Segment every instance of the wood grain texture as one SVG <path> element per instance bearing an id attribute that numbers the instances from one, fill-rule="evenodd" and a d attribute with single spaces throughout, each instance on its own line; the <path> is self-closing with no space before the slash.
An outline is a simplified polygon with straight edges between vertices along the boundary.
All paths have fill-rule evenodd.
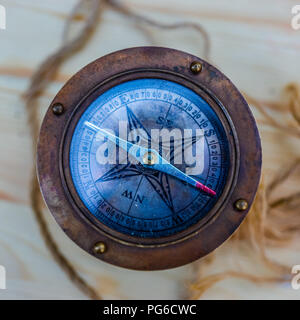
<path id="1" fill-rule="evenodd" d="M 82 293 L 77 290 L 52 259 L 43 242 L 29 206 L 28 193 L 32 160 L 30 136 L 21 95 L 28 86 L 29 78 L 40 62 L 60 45 L 65 17 L 77 1 L 44 0 L 1 0 L 7 11 L 7 31 L 0 31 L 0 217 L 0 264 L 7 268 L 7 290 L 0 290 L 0 299 L 52 299 L 56 298 L 85 299 Z M 242 0 L 226 1 L 214 0 L 206 1 L 188 0 L 184 1 L 174 0 L 124 0 L 128 5 L 137 12 L 164 22 L 188 20 L 200 23 L 207 29 L 212 41 L 212 62 L 228 76 L 239 89 L 263 100 L 277 100 L 284 84 L 293 81 L 300 81 L 299 67 L 300 31 L 295 31 L 290 27 L 291 9 L 298 1 L 276 0 Z M 180 297 L 192 275 L 192 266 L 160 272 L 137 272 L 110 266 L 95 259 L 81 250 L 66 237 L 45 208 L 45 213 L 55 238 L 68 258 L 74 263 L 84 278 L 101 292 L 104 298 L 120 299 L 124 298 L 161 299 L 165 298 L 174 299 Z M 149 43 L 140 30 L 135 30 L 133 23 L 123 16 L 109 10 L 104 13 L 103 21 L 87 48 L 66 63 L 53 83 L 40 101 L 42 118 L 51 100 L 67 79 L 86 64 L 102 55 L 124 48 L 151 44 L 179 49 L 201 56 L 203 52 L 202 39 L 193 31 L 162 31 L 154 29 L 148 29 L 155 43 Z M 204 298 L 265 298 L 300 299 L 300 291 L 292 290 L 289 285 L 270 284 L 257 286 L 244 280 L 229 279 L 221 282 L 207 292 Z M 264 165 L 269 177 L 288 162 L 290 156 L 300 155 L 300 149 L 296 140 L 261 124 L 261 116 L 255 112 L 262 138 Z M 264 266 L 255 265 L 246 252 L 244 257 L 232 257 L 226 243 L 222 248 L 217 250 L 220 254 L 207 273 L 219 271 L 231 266 L 237 267 L 236 261 L 248 270 L 264 270 Z M 288 248 L 274 249 L 268 253 L 278 260 L 285 261 L 289 265 L 300 264 L 299 248 L 292 246 Z M 280 119 L 285 115 L 279 110 L 274 110 L 274 114 Z"/>

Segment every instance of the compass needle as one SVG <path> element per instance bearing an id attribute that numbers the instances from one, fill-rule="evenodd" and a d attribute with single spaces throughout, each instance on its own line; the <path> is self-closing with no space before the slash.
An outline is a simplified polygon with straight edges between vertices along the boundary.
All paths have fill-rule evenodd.
<path id="1" fill-rule="evenodd" d="M 173 176 L 183 181 L 184 181 L 200 190 L 205 192 L 212 196 L 216 196 L 216 192 L 196 180 L 178 169 L 162 157 L 159 154 L 156 150 L 152 149 L 148 149 L 131 143 L 116 136 L 104 129 L 102 129 L 91 123 L 85 120 L 85 125 L 96 131 L 100 133 L 109 140 L 116 144 L 120 147 L 125 150 L 129 153 L 144 166 L 150 168 L 154 170 L 160 171 Z M 144 155 L 151 155 L 156 157 L 156 163 L 151 164 L 147 163 L 148 159 L 144 160 Z"/>

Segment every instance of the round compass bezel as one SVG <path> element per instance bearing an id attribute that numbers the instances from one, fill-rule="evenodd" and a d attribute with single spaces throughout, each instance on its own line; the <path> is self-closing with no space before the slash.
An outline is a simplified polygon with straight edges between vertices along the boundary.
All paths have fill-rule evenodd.
<path id="1" fill-rule="evenodd" d="M 175 267 L 188 263 L 201 257 L 212 251 L 229 237 L 244 219 L 253 201 L 260 178 L 261 162 L 261 149 L 259 136 L 254 119 L 245 100 L 229 79 L 211 65 L 199 58 L 177 50 L 155 47 L 139 47 L 119 51 L 103 57 L 85 67 L 69 80 L 50 105 L 43 122 L 38 145 L 38 157 L 37 162 L 39 181 L 44 198 L 51 212 L 58 223 L 71 239 L 87 252 L 107 262 L 124 267 L 142 270 L 155 270 Z M 191 89 L 208 102 L 219 118 L 226 132 L 230 153 L 230 167 L 225 187 L 222 194 L 211 211 L 197 223 L 182 231 L 169 236 L 158 238 L 139 238 L 121 233 L 106 226 L 90 214 L 75 190 L 69 168 L 69 149 L 75 126 L 85 110 L 100 94 L 121 83 L 134 79 L 156 78 L 172 81 Z M 235 204 L 238 199 L 245 199 L 248 205 L 244 211 L 237 210 Z M 195 74 L 190 67 L 194 61 L 200 62 L 202 66 L 201 72 Z M 104 253 L 95 252 L 94 245 L 101 242 L 105 247 Z M 56 113 L 57 106 L 62 107 L 62 112 Z"/>

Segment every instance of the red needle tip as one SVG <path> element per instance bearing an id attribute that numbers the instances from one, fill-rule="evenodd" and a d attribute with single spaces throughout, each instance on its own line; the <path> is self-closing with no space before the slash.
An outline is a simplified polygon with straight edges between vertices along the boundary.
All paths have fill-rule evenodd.
<path id="1" fill-rule="evenodd" d="M 197 182 L 196 183 L 196 188 L 197 188 L 213 196 L 217 195 L 216 194 L 216 192 L 202 184 L 203 183 Z"/>

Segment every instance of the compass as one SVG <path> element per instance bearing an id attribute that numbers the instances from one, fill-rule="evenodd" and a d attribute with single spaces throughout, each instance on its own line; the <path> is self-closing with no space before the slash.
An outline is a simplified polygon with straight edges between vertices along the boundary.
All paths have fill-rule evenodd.
<path id="1" fill-rule="evenodd" d="M 142 270 L 154 270 L 176 267 L 193 261 L 209 253 L 226 240 L 240 224 L 245 217 L 253 201 L 260 177 L 261 163 L 261 150 L 259 137 L 255 122 L 247 104 L 235 86 L 216 68 L 199 58 L 173 49 L 153 47 L 138 47 L 124 50 L 110 54 L 97 60 L 85 67 L 69 80 L 51 104 L 43 121 L 38 146 L 38 173 L 41 189 L 48 207 L 58 223 L 71 239 L 86 251 L 100 259 L 119 266 Z"/>

